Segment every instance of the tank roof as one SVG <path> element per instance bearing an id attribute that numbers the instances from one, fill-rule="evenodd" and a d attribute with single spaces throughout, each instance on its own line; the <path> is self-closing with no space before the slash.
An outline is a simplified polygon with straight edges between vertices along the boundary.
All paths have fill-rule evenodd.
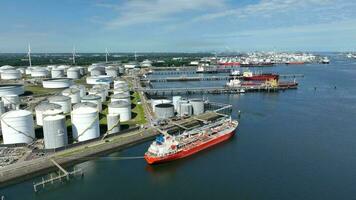
<path id="1" fill-rule="evenodd" d="M 7 112 L 2 115 L 1 114 L 1 118 L 14 118 L 26 116 L 31 115 L 33 114 L 30 111 L 26 110 L 13 110 L 8 112 Z"/>
<path id="2" fill-rule="evenodd" d="M 51 101 L 67 101 L 71 99 L 70 97 L 62 95 L 58 95 L 54 96 L 48 97 L 48 100 Z"/>
<path id="3" fill-rule="evenodd" d="M 57 104 L 46 102 L 42 102 L 44 103 L 41 103 L 35 107 L 35 110 L 41 111 L 50 110 L 57 109 L 61 109 L 61 106 Z"/>
<path id="4" fill-rule="evenodd" d="M 167 108 L 174 107 L 174 105 L 173 104 L 163 103 L 161 104 L 154 105 L 156 106 L 154 107 L 163 108 Z"/>
<path id="5" fill-rule="evenodd" d="M 42 119 L 45 121 L 53 121 L 63 119 L 66 117 L 63 115 L 57 114 L 59 115 L 52 115 L 46 116 Z"/>

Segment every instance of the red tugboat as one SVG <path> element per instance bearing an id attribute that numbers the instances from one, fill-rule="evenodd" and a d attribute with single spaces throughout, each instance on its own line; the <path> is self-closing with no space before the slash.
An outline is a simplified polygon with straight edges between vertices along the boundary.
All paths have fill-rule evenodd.
<path id="1" fill-rule="evenodd" d="M 238 125 L 238 122 L 229 118 L 225 118 L 220 120 L 201 127 L 197 129 L 186 131 L 184 133 L 177 136 L 165 135 L 158 136 L 154 142 L 150 146 L 144 157 L 148 164 L 155 164 L 167 162 L 183 158 L 191 155 L 210 147 L 227 140 L 233 136 L 236 129 Z"/>
<path id="2" fill-rule="evenodd" d="M 244 72 L 243 75 L 243 80 L 248 81 L 262 81 L 277 80 L 279 79 L 279 75 L 277 74 L 268 73 L 258 74 L 254 74 L 251 72 Z"/>

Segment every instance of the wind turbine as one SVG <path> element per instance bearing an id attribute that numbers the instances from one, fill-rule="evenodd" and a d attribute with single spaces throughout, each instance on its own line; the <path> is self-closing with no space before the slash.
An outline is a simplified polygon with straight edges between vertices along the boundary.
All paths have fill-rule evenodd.
<path id="1" fill-rule="evenodd" d="M 73 47 L 72 56 L 73 64 L 75 64 L 76 50 L 74 45 Z"/>
<path id="2" fill-rule="evenodd" d="M 105 55 L 106 63 L 108 63 L 108 56 L 111 54 L 108 53 L 108 49 L 106 47 L 105 51 Z"/>
<path id="3" fill-rule="evenodd" d="M 31 48 L 29 43 L 28 46 L 28 51 L 27 55 L 28 53 L 29 66 L 32 67 L 31 56 Z"/>

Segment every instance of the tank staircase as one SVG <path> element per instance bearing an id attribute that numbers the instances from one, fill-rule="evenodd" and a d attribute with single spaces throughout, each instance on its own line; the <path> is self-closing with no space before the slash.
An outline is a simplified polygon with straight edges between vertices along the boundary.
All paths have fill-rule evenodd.
<path id="1" fill-rule="evenodd" d="M 55 176 L 54 177 L 51 173 L 49 178 L 46 178 L 42 177 L 42 180 L 38 182 L 33 183 L 33 188 L 35 193 L 36 192 L 40 191 L 40 189 L 44 189 L 46 186 L 47 185 L 51 184 L 52 185 L 56 183 L 56 182 L 69 181 L 71 177 L 79 176 L 83 177 L 84 175 L 82 169 L 74 169 L 74 170 L 69 172 L 66 170 L 55 161 L 56 160 L 50 159 L 50 160 L 59 170 L 58 174 Z"/>

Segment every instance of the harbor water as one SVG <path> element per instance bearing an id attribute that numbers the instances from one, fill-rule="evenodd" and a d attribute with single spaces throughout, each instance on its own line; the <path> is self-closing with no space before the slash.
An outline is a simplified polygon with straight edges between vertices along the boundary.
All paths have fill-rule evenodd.
<path id="1" fill-rule="evenodd" d="M 268 68 L 249 69 L 253 71 L 275 72 L 282 74 L 304 74 L 304 78 L 296 78 L 300 85 L 298 89 L 275 93 L 254 93 L 221 95 L 203 95 L 209 100 L 233 105 L 233 118 L 238 119 L 238 110 L 241 110 L 240 124 L 235 136 L 230 140 L 182 160 L 155 166 L 150 166 L 141 158 L 149 146 L 149 142 L 77 165 L 84 170 L 84 177 L 71 180 L 66 183 L 49 186 L 37 193 L 33 193 L 33 182 L 41 179 L 39 177 L 0 189 L 0 196 L 4 195 L 6 200 L 61 200 L 84 199 L 88 200 L 135 199 L 177 200 L 186 199 L 268 199 L 275 200 L 279 199 L 298 200 L 354 199 L 356 194 L 355 188 L 356 180 L 356 61 L 348 60 L 336 54 L 329 54 L 332 61 L 330 65 L 314 64 L 288 66 L 284 65 Z M 222 86 L 226 81 L 210 81 L 208 82 L 180 82 L 154 83 L 154 87 L 189 87 Z M 204 97 L 198 95 L 186 97 Z"/>

